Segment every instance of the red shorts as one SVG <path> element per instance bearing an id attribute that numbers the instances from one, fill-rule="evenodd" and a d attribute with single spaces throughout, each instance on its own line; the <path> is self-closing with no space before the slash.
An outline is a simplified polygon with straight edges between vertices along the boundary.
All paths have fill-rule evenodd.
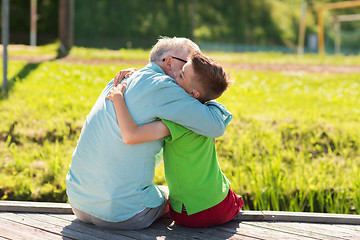
<path id="1" fill-rule="evenodd" d="M 181 214 L 172 209 L 169 203 L 169 208 L 170 214 L 175 223 L 183 226 L 197 228 L 206 227 L 223 224 L 231 220 L 238 214 L 242 207 L 243 207 L 244 203 L 241 197 L 236 194 L 230 189 L 228 194 L 223 201 L 213 207 L 194 214 L 188 215 L 187 212 L 183 210 Z"/>

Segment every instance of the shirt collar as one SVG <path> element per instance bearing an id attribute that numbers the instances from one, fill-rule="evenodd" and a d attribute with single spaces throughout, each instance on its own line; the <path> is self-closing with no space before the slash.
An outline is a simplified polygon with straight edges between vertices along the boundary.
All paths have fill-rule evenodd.
<path id="1" fill-rule="evenodd" d="M 175 82 L 175 80 L 169 76 L 165 74 L 165 73 L 160 66 L 153 62 L 151 62 L 147 64 L 146 67 L 146 68 L 150 69 L 155 72 L 158 73 L 165 75 L 172 81 Z"/>
<path id="2" fill-rule="evenodd" d="M 151 63 L 148 63 L 146 67 L 158 73 L 165 74 L 165 73 L 161 68 L 160 66 L 153 62 L 149 62 Z"/>

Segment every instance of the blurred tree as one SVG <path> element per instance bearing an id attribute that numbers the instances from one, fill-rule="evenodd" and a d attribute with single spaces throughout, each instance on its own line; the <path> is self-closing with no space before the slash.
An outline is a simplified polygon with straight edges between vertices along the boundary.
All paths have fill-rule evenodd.
<path id="1" fill-rule="evenodd" d="M 38 44 L 43 44 L 55 41 L 57 39 L 58 19 L 58 0 L 37 0 L 37 13 L 38 17 L 37 26 L 37 34 Z M 18 0 L 10 0 L 10 43 L 14 43 L 29 44 L 30 40 L 30 1 Z"/>
<path id="2" fill-rule="evenodd" d="M 74 33 L 75 46 L 104 47 L 117 49 L 123 47 L 139 47 L 150 48 L 159 36 L 176 36 L 193 37 L 199 43 L 209 42 L 254 45 L 288 46 L 293 47 L 297 45 L 301 2 L 306 1 L 309 6 L 315 6 L 330 2 L 334 2 L 338 0 L 258 0 L 254 1 L 244 0 L 185 0 L 181 1 L 171 0 L 86 0 L 75 0 Z M 30 1 L 18 0 L 10 0 L 10 42 L 28 44 L 30 32 Z M 58 38 L 58 12 L 59 0 L 38 0 L 38 43 L 41 44 L 53 41 Z M 316 31 L 316 13 L 309 13 L 307 20 L 307 33 Z M 327 17 L 358 12 L 360 8 L 331 11 L 327 12 Z M 345 23 L 342 29 L 350 31 L 358 26 L 356 22 Z M 193 15 L 193 8 L 196 2 L 196 15 Z M 331 27 L 329 23 L 325 32 Z"/>

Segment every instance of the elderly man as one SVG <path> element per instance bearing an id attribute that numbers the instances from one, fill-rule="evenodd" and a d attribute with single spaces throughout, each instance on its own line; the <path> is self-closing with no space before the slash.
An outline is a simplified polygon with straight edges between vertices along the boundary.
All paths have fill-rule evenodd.
<path id="1" fill-rule="evenodd" d="M 115 229 L 141 229 L 149 226 L 167 210 L 167 202 L 163 194 L 153 182 L 155 169 L 155 156 L 161 149 L 164 143 L 162 139 L 135 145 L 128 145 L 124 143 L 118 125 L 113 103 L 105 98 L 113 86 L 113 80 L 103 90 L 85 121 L 77 146 L 74 152 L 66 179 L 68 198 L 75 214 L 81 221 L 94 224 L 100 227 Z M 150 62 L 147 66 L 133 74 L 129 79 L 125 101 L 134 120 L 140 125 L 159 119 L 166 119 L 177 123 L 199 134 L 212 138 L 221 136 L 224 132 L 226 123 L 232 115 L 219 103 L 211 102 L 205 105 L 193 98 L 174 82 L 174 73 L 182 68 L 191 52 L 199 49 L 197 45 L 187 38 L 161 38 L 155 45 L 150 53 Z"/>

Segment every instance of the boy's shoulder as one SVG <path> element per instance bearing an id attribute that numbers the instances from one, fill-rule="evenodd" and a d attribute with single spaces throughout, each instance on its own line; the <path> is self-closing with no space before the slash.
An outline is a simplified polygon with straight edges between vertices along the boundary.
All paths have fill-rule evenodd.
<path id="1" fill-rule="evenodd" d="M 168 128 L 170 132 L 170 135 L 164 138 L 166 142 L 172 142 L 178 139 L 183 138 L 184 141 L 182 142 L 187 142 L 187 140 L 195 140 L 206 139 L 207 137 L 198 134 L 186 128 L 181 125 L 174 122 L 163 119 L 162 120 L 162 121 Z"/>

